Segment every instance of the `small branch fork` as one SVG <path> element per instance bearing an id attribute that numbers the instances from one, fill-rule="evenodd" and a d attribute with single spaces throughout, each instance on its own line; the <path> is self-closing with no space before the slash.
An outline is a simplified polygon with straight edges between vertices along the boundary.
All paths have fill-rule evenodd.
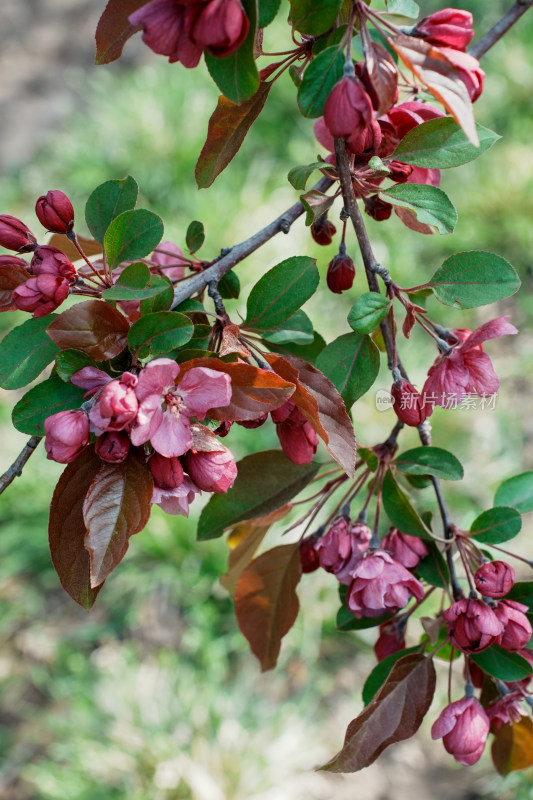
<path id="1" fill-rule="evenodd" d="M 28 441 L 17 458 L 0 478 L 0 493 L 1 495 L 13 481 L 15 478 L 20 476 L 25 465 L 37 447 L 42 438 L 37 436 L 32 436 Z"/>

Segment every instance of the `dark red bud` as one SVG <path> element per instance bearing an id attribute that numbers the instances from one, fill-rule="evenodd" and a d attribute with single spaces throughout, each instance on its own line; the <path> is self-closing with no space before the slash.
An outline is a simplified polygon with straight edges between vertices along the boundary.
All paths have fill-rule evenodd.
<path id="1" fill-rule="evenodd" d="M 303 573 L 311 573 L 318 569 L 320 565 L 318 555 L 315 549 L 316 537 L 312 535 L 300 540 L 299 549 L 299 553 L 302 570 Z"/>
<path id="2" fill-rule="evenodd" d="M 333 293 L 341 293 L 351 288 L 355 275 L 355 266 L 353 260 L 346 254 L 338 253 L 329 264 L 326 278 L 328 287 Z"/>
<path id="3" fill-rule="evenodd" d="M 377 195 L 373 195 L 367 198 L 364 198 L 365 210 L 367 214 L 377 221 L 383 221 L 389 219 L 391 215 L 393 207 L 391 204 L 383 200 Z"/>
<path id="4" fill-rule="evenodd" d="M 36 203 L 36 215 L 43 226 L 48 230 L 55 233 L 66 234 L 73 230 L 74 222 L 74 210 L 71 202 L 67 196 L 59 190 L 51 190 L 46 195 L 39 197 Z"/>
<path id="5" fill-rule="evenodd" d="M 130 440 L 128 435 L 122 431 L 107 431 L 98 437 L 95 444 L 95 453 L 103 460 L 109 463 L 122 463 L 126 458 L 130 448 Z"/>
<path id="6" fill-rule="evenodd" d="M 28 227 L 20 220 L 10 215 L 5 214 L 0 216 L 0 246 L 4 247 L 7 249 L 23 253 L 34 251 L 37 240 Z"/>
<path id="7" fill-rule="evenodd" d="M 405 183 L 413 172 L 413 167 L 396 160 L 392 160 L 389 164 L 390 173 L 389 178 L 397 183 Z"/>
<path id="8" fill-rule="evenodd" d="M 320 245 L 326 246 L 332 243 L 332 239 L 336 232 L 336 227 L 324 214 L 316 219 L 311 226 L 311 234 L 315 242 Z"/>
<path id="9" fill-rule="evenodd" d="M 424 400 L 413 385 L 403 379 L 400 379 L 393 384 L 391 390 L 391 394 L 394 399 L 394 403 L 393 407 L 399 419 L 406 425 L 416 427 L 422 424 L 425 420 L 433 411 L 433 406 Z"/>

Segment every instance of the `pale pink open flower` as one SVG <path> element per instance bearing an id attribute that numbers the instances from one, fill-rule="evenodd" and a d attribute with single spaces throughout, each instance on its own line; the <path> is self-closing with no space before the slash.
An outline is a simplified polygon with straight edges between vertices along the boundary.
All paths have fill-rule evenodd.
<path id="1" fill-rule="evenodd" d="M 517 329 L 507 321 L 509 316 L 503 316 L 490 321 L 482 325 L 454 347 L 449 354 L 440 356 L 428 371 L 428 376 L 422 392 L 427 402 L 431 397 L 431 402 L 446 407 L 451 397 L 458 402 L 467 394 L 476 394 L 480 396 L 491 396 L 499 389 L 499 382 L 489 357 L 479 346 L 482 342 L 508 334 L 517 334 Z"/>
<path id="2" fill-rule="evenodd" d="M 346 605 L 356 618 L 367 617 L 379 617 L 388 612 L 394 613 L 405 606 L 413 595 L 420 602 L 425 594 L 423 586 L 408 570 L 383 550 L 378 549 L 371 552 L 367 552 L 352 570 L 353 580 L 348 589 L 346 600 Z"/>
<path id="3" fill-rule="evenodd" d="M 158 505 L 167 513 L 171 515 L 183 515 L 188 517 L 189 513 L 189 506 L 193 502 L 195 495 L 201 492 L 190 479 L 187 475 L 184 475 L 181 483 L 177 486 L 173 488 L 162 488 L 158 486 L 154 486 L 152 499 L 152 503 Z"/>
<path id="4" fill-rule="evenodd" d="M 477 762 L 482 755 L 490 727 L 490 722 L 488 716 L 479 702 L 475 697 L 465 697 L 460 700 L 456 701 L 445 707 L 433 725 L 431 731 L 431 735 L 433 739 L 443 738 L 444 747 L 458 762 L 464 765 L 471 765 Z"/>
<path id="5" fill-rule="evenodd" d="M 192 446 L 192 436 L 190 426 L 190 418 L 203 419 L 209 409 L 228 405 L 231 398 L 231 377 L 225 373 L 202 367 L 193 368 L 176 384 L 180 369 L 177 363 L 167 358 L 160 358 L 152 361 L 141 371 L 135 391 L 139 402 L 139 408 L 131 434 L 132 444 L 138 446 L 150 441 L 155 451 L 169 458 L 181 456 Z"/>

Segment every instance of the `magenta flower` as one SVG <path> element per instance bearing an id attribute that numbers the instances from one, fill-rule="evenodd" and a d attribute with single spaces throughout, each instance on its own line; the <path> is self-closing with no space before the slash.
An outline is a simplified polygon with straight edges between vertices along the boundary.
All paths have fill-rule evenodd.
<path id="1" fill-rule="evenodd" d="M 444 747 L 458 762 L 464 765 L 471 765 L 477 762 L 482 755 L 490 727 L 489 718 L 478 700 L 474 697 L 465 697 L 460 700 L 452 703 L 443 710 L 433 725 L 431 731 L 431 735 L 433 739 L 443 738 Z"/>
<path id="2" fill-rule="evenodd" d="M 112 380 L 105 385 L 98 396 L 97 400 L 91 410 L 89 416 L 92 424 L 97 432 L 108 431 L 121 431 L 127 429 L 136 417 L 139 405 L 135 391 L 137 380 L 136 376 L 129 372 L 124 372 L 120 380 Z"/>
<path id="3" fill-rule="evenodd" d="M 312 426 L 292 400 L 288 400 L 280 407 L 272 412 L 272 419 L 276 424 L 276 430 L 283 452 L 294 463 L 300 465 L 311 462 L 318 445 L 318 437 Z"/>
<path id="4" fill-rule="evenodd" d="M 464 598 L 454 603 L 441 614 L 448 623 L 448 635 L 453 646 L 462 652 L 471 653 L 480 652 L 500 640 L 498 638 L 503 632 L 504 626 L 492 608 L 482 601 L 474 598 Z"/>
<path id="5" fill-rule="evenodd" d="M 75 460 L 86 447 L 89 439 L 89 421 L 85 411 L 79 409 L 59 412 L 46 418 L 44 422 L 45 438 L 45 447 L 48 459 L 61 463 L 69 463 Z"/>
<path id="6" fill-rule="evenodd" d="M 347 516 L 339 516 L 333 520 L 327 532 L 316 542 L 315 546 L 320 566 L 328 572 L 335 574 L 340 583 L 347 585 L 352 582 L 352 572 L 356 565 L 361 559 L 368 546 L 371 536 L 371 530 L 366 524 L 359 522 L 352 523 Z"/>
<path id="7" fill-rule="evenodd" d="M 428 555 L 428 551 L 427 547 L 421 539 L 404 533 L 393 526 L 381 543 L 382 548 L 390 553 L 394 559 L 408 569 L 415 569 L 418 565 L 421 559 Z"/>
<path id="8" fill-rule="evenodd" d="M 503 648 L 510 651 L 518 651 L 527 646 L 533 633 L 531 625 L 525 613 L 529 610 L 527 605 L 511 600 L 500 600 L 494 608 L 494 613 L 502 625 L 502 632 L 497 642 Z"/>
<path id="9" fill-rule="evenodd" d="M 138 414 L 131 433 L 132 442 L 136 447 L 150 441 L 155 451 L 169 458 L 176 457 L 184 454 L 192 446 L 192 436 L 189 422 L 191 418 L 203 419 L 210 408 L 223 407 L 229 404 L 231 397 L 231 378 L 228 374 L 202 367 L 194 368 L 188 371 L 176 386 L 176 382 L 180 369 L 177 363 L 166 358 L 152 360 L 141 372 L 135 390 L 139 403 Z"/>
<path id="10" fill-rule="evenodd" d="M 358 619 L 362 617 L 379 617 L 388 612 L 393 613 L 404 607 L 413 595 L 419 601 L 423 599 L 425 593 L 422 584 L 404 567 L 384 551 L 378 549 L 365 555 L 355 566 L 352 572 L 354 578 L 348 589 L 346 600 L 347 607 Z"/>
<path id="11" fill-rule="evenodd" d="M 184 459 L 184 465 L 195 484 L 202 490 L 218 493 L 226 493 L 233 485 L 237 475 L 237 467 L 231 451 L 221 444 L 219 451 L 204 452 L 193 449 L 189 450 Z"/>
<path id="12" fill-rule="evenodd" d="M 129 23 L 134 26 L 142 25 L 143 31 L 142 38 L 145 44 L 156 53 L 169 57 L 169 63 L 180 62 L 187 68 L 197 67 L 202 54 L 203 46 L 193 41 L 191 30 L 199 10 L 203 6 L 201 2 L 189 4 L 180 3 L 175 0 L 152 0 L 141 7 L 129 16 Z"/>
<path id="13" fill-rule="evenodd" d="M 478 568 L 474 576 L 474 580 L 477 590 L 483 595 L 487 597 L 502 597 L 510 591 L 515 581 L 515 572 L 511 565 L 501 560 L 487 562 Z"/>
<path id="14" fill-rule="evenodd" d="M 468 393 L 489 396 L 495 393 L 499 387 L 499 381 L 493 369 L 490 357 L 479 348 L 482 342 L 508 334 L 517 334 L 517 329 L 507 321 L 509 316 L 503 316 L 490 321 L 482 325 L 454 347 L 448 355 L 440 356 L 428 371 L 428 377 L 423 388 L 424 397 L 434 403 L 445 407 L 451 395 L 458 402 Z"/>

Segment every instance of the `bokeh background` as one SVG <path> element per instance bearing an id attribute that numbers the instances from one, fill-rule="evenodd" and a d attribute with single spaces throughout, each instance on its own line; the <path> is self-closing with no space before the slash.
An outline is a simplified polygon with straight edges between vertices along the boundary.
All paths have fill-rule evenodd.
<path id="1" fill-rule="evenodd" d="M 409 798 L 417 793 L 431 800 L 533 797 L 530 775 L 495 777 L 488 758 L 469 770 L 456 767 L 429 735 L 430 718 L 416 739 L 388 750 L 376 765 L 355 776 L 330 776 L 313 770 L 340 748 L 347 723 L 360 711 L 362 682 L 373 664 L 372 634 L 338 634 L 333 624 L 338 605 L 335 580 L 314 573 L 301 582 L 301 617 L 285 641 L 277 670 L 263 676 L 236 627 L 231 600 L 217 581 L 228 561 L 225 542 L 195 544 L 195 514 L 188 520 L 165 516 L 156 509 L 146 531 L 133 539 L 127 557 L 106 585 L 89 616 L 64 594 L 52 569 L 47 546 L 47 509 L 61 466 L 45 460 L 42 447 L 0 501 L 0 795 L 5 800 L 324 800 Z M 33 224 L 35 197 L 57 187 L 70 194 L 80 220 L 88 194 L 99 182 L 132 174 L 141 185 L 141 204 L 163 216 L 167 236 L 183 246 L 188 223 L 195 218 L 206 223 L 205 259 L 256 231 L 297 199 L 285 177 L 290 167 L 314 161 L 319 150 L 312 136 L 312 123 L 297 114 L 291 80 L 280 80 L 237 158 L 208 191 L 197 191 L 192 173 L 218 93 L 202 66 L 191 72 L 152 55 L 135 36 L 120 63 L 94 68 L 94 31 L 105 0 L 2 0 L 0 9 L 0 209 Z M 507 312 L 522 333 L 487 345 L 502 383 L 495 410 L 434 413 L 435 444 L 451 448 L 467 467 L 462 486 L 445 486 L 458 525 L 465 525 L 491 504 L 494 489 L 503 478 L 533 467 L 531 405 L 533 152 L 531 147 L 533 76 L 533 12 L 484 58 L 487 86 L 476 106 L 477 119 L 503 137 L 484 158 L 444 176 L 443 185 L 456 205 L 460 219 L 453 237 L 423 237 L 404 228 L 398 220 L 368 226 L 377 252 L 401 285 L 421 284 L 453 251 L 482 248 L 505 256 L 518 270 L 524 286 L 518 295 L 494 307 L 461 314 L 429 300 L 434 319 L 447 326 L 470 327 Z M 323 276 L 336 248 L 317 248 L 300 219 L 288 237 L 280 235 L 238 268 L 244 293 L 229 309 L 243 312 L 247 292 L 264 270 L 292 254 L 315 255 Z M 323 289 L 305 308 L 328 341 L 347 331 L 346 313 L 365 286 L 361 268 L 352 291 L 337 297 Z M 354 426 L 361 443 L 371 445 L 386 437 L 394 421 L 392 412 L 377 413 L 372 393 L 353 407 Z M 23 392 L 0 392 L 0 472 L 6 469 L 27 440 L 10 425 L 10 411 Z M 277 444 L 272 425 L 253 431 L 233 431 L 227 442 L 237 456 Z M 401 353 L 410 372 L 420 384 L 435 353 L 419 334 Z M 511 3 L 503 0 L 464 0 L 456 5 L 474 11 L 477 31 L 484 33 Z M 0 335 L 25 318 L 20 313 L 0 317 Z M 271 43 L 287 34 L 282 20 L 268 32 Z M 423 509 L 435 510 L 431 496 L 421 491 L 417 497 Z M 422 13 L 429 13 L 443 4 L 422 0 Z M 384 368 L 375 388 L 387 388 L 390 381 Z M 402 442 L 414 447 L 417 436 L 409 430 Z M 521 547 L 527 550 L 527 521 Z"/>

